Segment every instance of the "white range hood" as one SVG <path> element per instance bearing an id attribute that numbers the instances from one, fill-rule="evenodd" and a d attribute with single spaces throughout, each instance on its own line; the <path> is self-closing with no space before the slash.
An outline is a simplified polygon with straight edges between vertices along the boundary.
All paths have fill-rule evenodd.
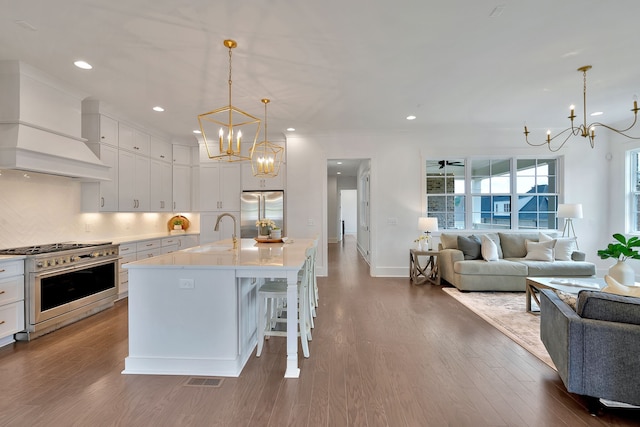
<path id="1" fill-rule="evenodd" d="M 109 170 L 85 143 L 85 139 L 81 138 L 81 103 L 84 96 L 76 93 L 35 68 L 18 61 L 0 61 L 0 91 L 3 95 L 0 100 L 0 169 L 14 169 L 58 175 L 87 180 L 107 180 Z"/>

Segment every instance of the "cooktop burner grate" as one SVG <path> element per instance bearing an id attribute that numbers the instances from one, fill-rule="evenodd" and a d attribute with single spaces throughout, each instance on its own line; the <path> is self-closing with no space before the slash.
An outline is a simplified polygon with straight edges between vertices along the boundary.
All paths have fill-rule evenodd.
<path id="1" fill-rule="evenodd" d="M 0 250 L 0 255 L 34 255 L 78 249 L 111 244 L 111 242 L 89 243 L 79 243 L 68 242 L 64 243 L 58 243 L 38 245 L 7 249 Z"/>

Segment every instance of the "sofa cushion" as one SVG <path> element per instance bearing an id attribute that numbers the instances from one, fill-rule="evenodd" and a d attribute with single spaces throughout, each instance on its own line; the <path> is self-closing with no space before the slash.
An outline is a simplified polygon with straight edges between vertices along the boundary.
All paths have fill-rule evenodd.
<path id="1" fill-rule="evenodd" d="M 442 249 L 458 249 L 457 243 L 457 239 L 458 235 L 455 234 L 443 233 L 440 236 L 440 240 L 442 247 Z"/>
<path id="2" fill-rule="evenodd" d="M 484 235 L 493 241 L 496 245 L 498 253 L 498 258 L 502 259 L 503 257 L 503 253 L 501 248 L 500 239 L 498 233 L 484 233 Z"/>
<path id="3" fill-rule="evenodd" d="M 527 266 L 521 263 L 498 259 L 497 261 L 491 262 L 486 262 L 483 260 L 471 260 L 459 261 L 454 264 L 454 271 L 456 274 L 467 275 L 475 275 L 482 276 L 486 275 L 509 276 L 527 276 L 528 271 Z"/>
<path id="4" fill-rule="evenodd" d="M 576 252 L 577 246 L 576 237 L 565 237 L 555 238 L 548 235 L 544 233 L 539 233 L 539 242 L 545 242 L 550 241 L 555 239 L 556 243 L 554 247 L 555 257 L 556 260 L 568 261 L 572 260 L 572 255 L 575 250 Z"/>
<path id="5" fill-rule="evenodd" d="M 597 291 L 581 290 L 578 295 L 576 311 L 581 317 L 591 319 L 640 325 L 640 298 L 635 297 L 618 295 Z"/>
<path id="6" fill-rule="evenodd" d="M 482 258 L 486 261 L 497 261 L 499 258 L 497 246 L 495 242 L 490 238 L 486 235 L 481 235 L 481 250 Z"/>
<path id="7" fill-rule="evenodd" d="M 640 297 L 640 286 L 628 286 L 621 284 L 609 275 L 605 275 L 605 281 L 607 286 L 600 291 L 607 292 L 613 294 Z"/>
<path id="8" fill-rule="evenodd" d="M 561 261 L 547 262 L 543 261 L 527 260 L 523 258 L 517 259 L 508 259 L 508 260 L 523 264 L 528 267 L 528 276 L 537 277 L 587 277 L 595 275 L 595 264 L 589 262 Z"/>
<path id="9" fill-rule="evenodd" d="M 527 252 L 525 259 L 530 260 L 535 260 L 549 262 L 553 262 L 555 257 L 554 254 L 554 247 L 556 243 L 555 239 L 544 242 L 534 242 L 530 240 L 526 240 L 525 244 Z"/>
<path id="10" fill-rule="evenodd" d="M 530 240 L 534 242 L 538 242 L 538 233 L 527 233 L 523 232 L 515 233 L 505 233 L 499 232 L 500 247 L 502 248 L 503 258 L 524 258 L 527 254 L 525 243 L 526 240 Z"/>
<path id="11" fill-rule="evenodd" d="M 458 249 L 462 251 L 464 255 L 464 259 L 468 260 L 479 259 L 481 258 L 481 243 L 480 238 L 474 235 L 467 236 L 459 235 L 457 238 L 457 243 Z"/>

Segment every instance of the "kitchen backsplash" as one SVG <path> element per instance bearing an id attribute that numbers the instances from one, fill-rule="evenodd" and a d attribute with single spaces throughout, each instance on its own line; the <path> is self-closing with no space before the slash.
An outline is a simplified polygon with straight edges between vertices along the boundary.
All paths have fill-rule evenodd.
<path id="1" fill-rule="evenodd" d="M 80 241 L 105 240 L 125 237 L 167 232 L 167 222 L 175 213 L 84 213 L 80 211 L 81 183 L 70 178 L 12 170 L 0 170 L 0 248 L 7 248 L 37 244 L 76 240 Z M 190 231 L 199 231 L 199 215 L 179 212 L 190 220 Z"/>

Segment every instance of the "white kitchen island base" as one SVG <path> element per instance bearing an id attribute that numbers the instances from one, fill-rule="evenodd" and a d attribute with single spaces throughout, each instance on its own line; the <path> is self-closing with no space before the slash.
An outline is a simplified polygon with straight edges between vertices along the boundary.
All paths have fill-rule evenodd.
<path id="1" fill-rule="evenodd" d="M 257 344 L 256 324 L 256 279 L 236 278 L 235 270 L 171 268 L 167 269 L 131 269 L 129 273 L 129 355 L 125 360 L 124 374 L 152 374 L 222 376 L 238 377 Z"/>
<path id="2" fill-rule="evenodd" d="M 257 288 L 264 278 L 282 278 L 287 280 L 287 299 L 295 302 L 298 298 L 297 276 L 306 259 L 306 249 L 316 243 L 310 239 L 290 240 L 286 243 L 258 243 L 252 239 L 241 239 L 239 248 L 233 249 L 230 240 L 183 250 L 125 264 L 129 272 L 129 354 L 125 361 L 124 374 L 186 375 L 238 377 L 257 344 Z M 299 378 L 298 360 L 297 304 L 288 305 L 287 328 L 287 364 L 284 378 Z"/>

